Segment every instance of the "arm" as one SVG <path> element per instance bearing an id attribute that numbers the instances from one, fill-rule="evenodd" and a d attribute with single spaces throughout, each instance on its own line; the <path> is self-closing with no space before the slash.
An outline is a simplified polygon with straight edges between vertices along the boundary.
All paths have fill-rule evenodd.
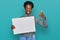
<path id="1" fill-rule="evenodd" d="M 46 18 L 42 11 L 41 11 L 39 15 L 43 20 L 43 22 L 40 20 L 36 18 L 36 23 L 40 24 L 41 26 L 46 27 L 48 26 Z"/>
<path id="2" fill-rule="evenodd" d="M 43 19 L 43 22 L 35 17 L 36 21 L 36 23 L 40 24 L 41 26 L 46 27 L 48 26 L 47 21 L 46 19 Z"/>

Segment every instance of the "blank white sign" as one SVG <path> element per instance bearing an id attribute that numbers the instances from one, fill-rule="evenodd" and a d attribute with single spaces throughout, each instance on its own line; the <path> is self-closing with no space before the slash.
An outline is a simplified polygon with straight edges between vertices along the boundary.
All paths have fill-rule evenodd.
<path id="1" fill-rule="evenodd" d="M 36 31 L 35 28 L 35 23 L 34 16 L 30 16 L 28 17 L 17 18 L 13 18 L 12 21 L 12 25 L 16 26 L 15 27 L 15 29 L 13 31 L 14 34 L 19 34 L 31 32 L 35 32 Z"/>

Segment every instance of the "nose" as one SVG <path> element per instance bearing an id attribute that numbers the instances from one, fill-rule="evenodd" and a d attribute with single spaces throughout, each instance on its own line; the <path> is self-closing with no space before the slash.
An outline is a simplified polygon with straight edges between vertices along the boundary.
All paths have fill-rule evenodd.
<path id="1" fill-rule="evenodd" d="M 27 10 L 29 11 L 32 10 L 28 8 Z"/>

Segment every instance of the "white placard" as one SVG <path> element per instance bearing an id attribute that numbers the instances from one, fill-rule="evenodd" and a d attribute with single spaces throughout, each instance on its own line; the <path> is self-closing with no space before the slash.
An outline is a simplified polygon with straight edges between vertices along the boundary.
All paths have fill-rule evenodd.
<path id="1" fill-rule="evenodd" d="M 16 26 L 15 27 L 15 29 L 13 31 L 14 34 L 19 34 L 31 32 L 35 32 L 36 31 L 35 28 L 35 21 L 34 16 L 30 16 L 28 17 L 16 18 L 12 18 L 12 25 Z"/>

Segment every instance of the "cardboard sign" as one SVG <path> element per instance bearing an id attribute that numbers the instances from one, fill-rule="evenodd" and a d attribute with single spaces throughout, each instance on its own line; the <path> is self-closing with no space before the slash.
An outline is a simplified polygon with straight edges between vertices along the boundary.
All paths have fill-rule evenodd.
<path id="1" fill-rule="evenodd" d="M 13 31 L 14 34 L 19 34 L 31 32 L 35 32 L 36 31 L 35 28 L 35 21 L 34 16 L 30 16 L 28 17 L 17 18 L 13 18 L 12 21 L 12 25 L 16 26 L 15 27 L 15 29 Z"/>

